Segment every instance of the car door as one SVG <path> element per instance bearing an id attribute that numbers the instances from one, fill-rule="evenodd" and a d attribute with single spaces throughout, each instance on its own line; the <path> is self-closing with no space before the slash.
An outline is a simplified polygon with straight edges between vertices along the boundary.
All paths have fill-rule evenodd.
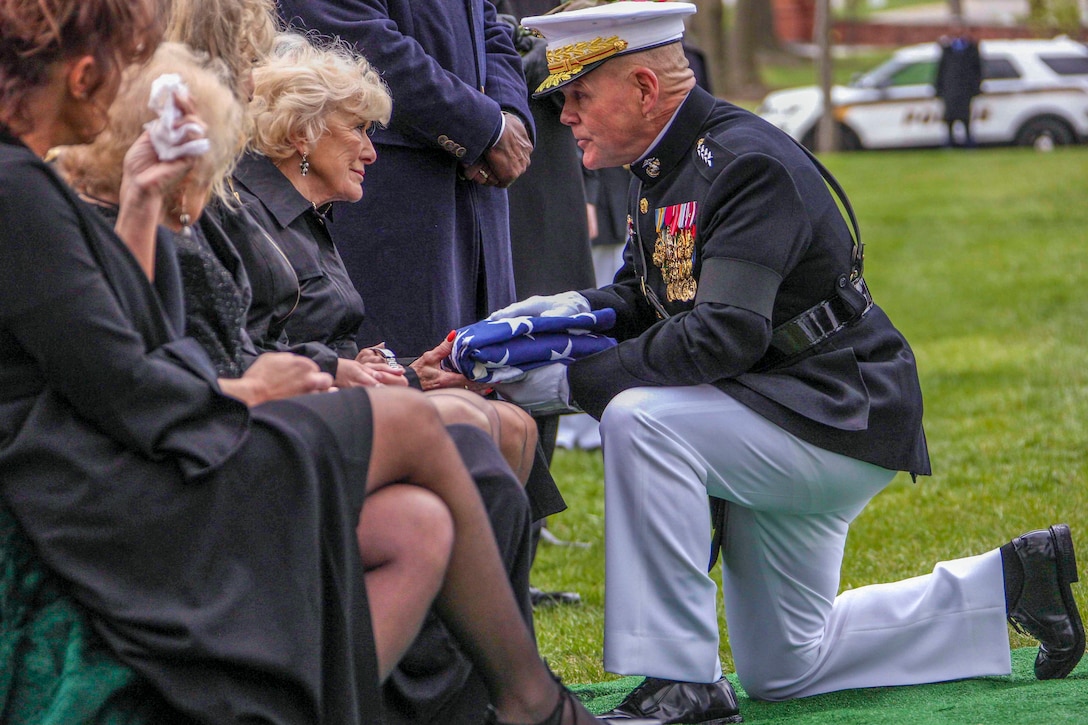
<path id="1" fill-rule="evenodd" d="M 933 81 L 936 70 L 936 59 L 907 62 L 883 78 L 873 100 L 841 107 L 837 111 L 837 118 L 857 134 L 863 148 L 890 148 L 936 146 L 941 144 L 946 137 L 942 104 L 935 96 Z"/>
<path id="2" fill-rule="evenodd" d="M 1024 104 L 1031 102 L 1031 95 L 1025 95 L 1025 85 L 1022 79 L 1022 73 L 1013 58 L 999 55 L 985 55 L 982 59 L 983 82 L 981 94 L 973 99 L 971 109 L 971 129 L 974 140 L 979 143 L 1011 143 L 1017 129 L 1017 119 L 1021 117 Z"/>

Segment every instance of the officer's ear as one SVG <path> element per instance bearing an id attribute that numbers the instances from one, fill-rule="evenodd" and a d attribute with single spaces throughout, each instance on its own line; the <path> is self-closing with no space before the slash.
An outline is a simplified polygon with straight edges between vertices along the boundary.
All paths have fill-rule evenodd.
<path id="1" fill-rule="evenodd" d="M 660 94 L 660 82 L 656 73 L 650 68 L 644 66 L 634 67 L 629 77 L 638 89 L 640 108 L 643 116 L 648 117 L 652 115 Z"/>

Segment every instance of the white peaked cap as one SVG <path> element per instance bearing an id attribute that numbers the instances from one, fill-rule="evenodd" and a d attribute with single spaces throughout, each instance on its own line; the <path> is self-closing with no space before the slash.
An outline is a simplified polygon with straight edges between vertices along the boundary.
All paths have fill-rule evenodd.
<path id="1" fill-rule="evenodd" d="M 533 94 L 538 96 L 550 93 L 595 68 L 609 58 L 649 49 L 680 40 L 684 33 L 684 18 L 697 10 L 692 3 L 648 0 L 625 0 L 582 9 L 524 18 L 521 24 L 546 39 L 549 75 Z"/>

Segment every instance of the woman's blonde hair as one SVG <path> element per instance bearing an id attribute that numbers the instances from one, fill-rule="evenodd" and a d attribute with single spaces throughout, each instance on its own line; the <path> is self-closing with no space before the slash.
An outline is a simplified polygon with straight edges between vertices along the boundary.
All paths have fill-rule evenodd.
<path id="1" fill-rule="evenodd" d="M 277 39 L 267 60 L 254 70 L 254 97 L 249 106 L 253 129 L 252 147 L 274 161 L 288 158 L 297 151 L 293 142 L 300 140 L 308 145 L 316 142 L 327 130 L 327 120 L 332 113 L 344 112 L 363 122 L 388 123 L 392 109 L 392 100 L 384 82 L 368 61 L 343 41 L 284 32 Z"/>
<path id="2" fill-rule="evenodd" d="M 248 101 L 242 90 L 242 84 L 254 67 L 266 58 L 280 30 L 273 0 L 170 0 L 164 40 L 184 43 L 196 50 L 223 61 L 231 72 L 231 86 L 241 98 Z"/>
<path id="3" fill-rule="evenodd" d="M 245 108 L 227 84 L 227 72 L 221 64 L 178 43 L 162 43 L 147 64 L 130 67 L 126 72 L 115 102 L 110 106 L 107 128 L 92 144 L 64 148 L 57 157 L 60 169 L 74 187 L 90 195 L 115 200 L 120 191 L 124 155 L 143 131 L 144 124 L 154 119 L 155 113 L 148 106 L 153 80 L 166 73 L 176 73 L 187 86 L 194 111 L 206 125 L 206 135 L 211 148 L 199 158 L 189 178 L 200 186 L 210 186 L 214 194 L 222 198 L 226 179 L 245 142 L 244 126 Z"/>

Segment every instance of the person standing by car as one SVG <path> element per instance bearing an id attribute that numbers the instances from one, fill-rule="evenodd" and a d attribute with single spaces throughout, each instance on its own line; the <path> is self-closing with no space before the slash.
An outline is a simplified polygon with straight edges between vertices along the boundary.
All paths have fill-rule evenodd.
<path id="1" fill-rule="evenodd" d="M 971 103 L 973 98 L 981 93 L 982 72 L 981 61 L 978 45 L 965 28 L 953 37 L 941 39 L 942 50 L 937 69 L 935 84 L 936 95 L 944 102 L 944 119 L 948 127 L 948 146 L 957 146 L 954 125 L 958 122 L 964 126 L 964 146 L 973 148 L 974 144 L 970 129 Z"/>

